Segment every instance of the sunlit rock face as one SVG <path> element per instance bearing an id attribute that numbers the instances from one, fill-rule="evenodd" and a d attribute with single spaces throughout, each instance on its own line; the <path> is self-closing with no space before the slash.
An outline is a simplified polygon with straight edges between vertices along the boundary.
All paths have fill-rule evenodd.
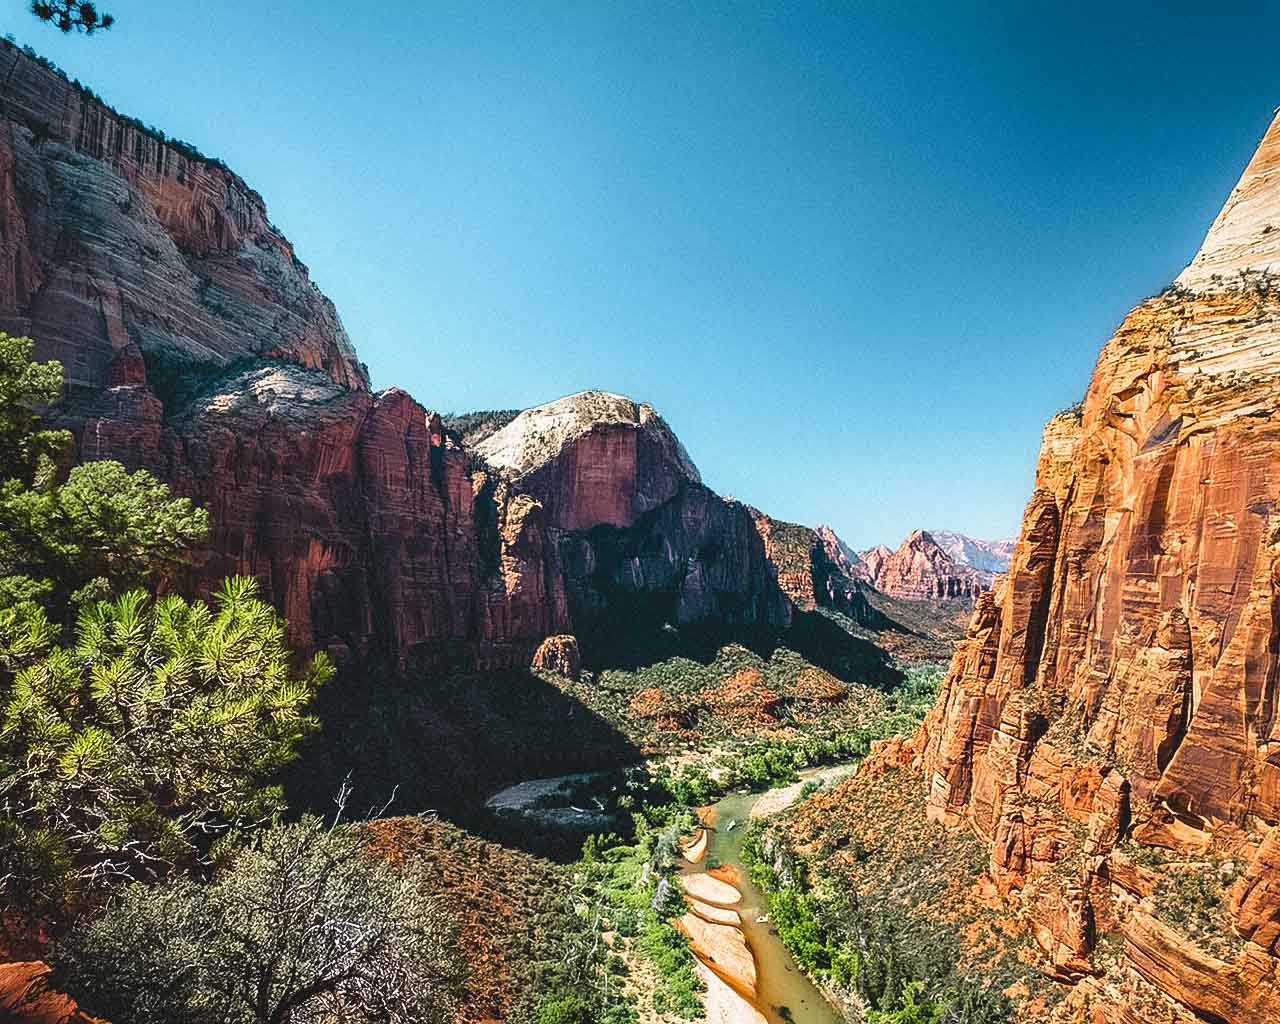
<path id="1" fill-rule="evenodd" d="M 994 541 L 985 541 L 952 531 L 931 529 L 927 531 L 947 555 L 957 564 L 966 565 L 982 573 L 987 583 L 1007 570 L 1016 540 L 1011 538 Z"/>
<path id="2" fill-rule="evenodd" d="M 113 358 L 133 345 L 153 365 L 175 374 L 190 368 L 228 367 L 247 358 L 267 356 L 318 369 L 345 388 L 366 389 L 368 379 L 331 303 L 314 287 L 288 241 L 269 222 L 262 198 L 226 167 L 194 156 L 188 147 L 162 140 L 10 44 L 0 43 L 4 103 L 0 126 L 0 328 L 36 338 L 41 356 L 61 359 L 72 387 L 99 387 L 107 383 Z"/>
<path id="3" fill-rule="evenodd" d="M 555 526 L 567 530 L 582 530 L 598 525 L 629 527 L 643 514 L 671 501 L 685 483 L 700 484 L 701 477 L 683 446 L 652 407 L 615 394 L 590 390 L 521 412 L 513 421 L 481 442 L 476 451 L 491 467 L 542 499 Z"/>
<path id="4" fill-rule="evenodd" d="M 69 386 L 59 418 L 76 434 L 80 456 L 148 468 L 211 511 L 212 532 L 181 585 L 206 594 L 228 573 L 251 574 L 288 620 L 292 643 L 345 658 L 374 652 L 482 669 L 528 666 L 543 640 L 610 617 L 625 624 L 683 626 L 712 618 L 732 626 L 786 626 L 797 608 L 851 608 L 861 597 L 839 567 L 827 564 L 814 532 L 782 523 L 707 489 L 679 440 L 653 408 L 620 395 L 591 391 L 530 409 L 470 451 L 445 432 L 439 418 L 398 388 L 375 394 L 331 303 L 314 287 L 288 241 L 270 224 L 262 198 L 231 170 L 116 113 L 37 58 L 1 42 L 3 114 L 0 118 L 0 329 L 35 337 L 38 358 L 62 361 Z"/>
<path id="5" fill-rule="evenodd" d="M 1064 942 L 1079 959 L 1092 945 L 1069 921 L 1097 902 L 1119 921 L 1129 962 L 1138 975 L 1204 1019 L 1259 1023 L 1280 1019 L 1275 936 L 1280 914 L 1275 852 L 1280 811 L 1280 725 L 1276 705 L 1280 660 L 1280 286 L 1270 278 L 1280 258 L 1280 134 L 1277 118 L 1191 264 L 1173 287 L 1134 308 L 1102 350 L 1082 406 L 1055 417 L 1045 429 L 1035 483 L 1009 570 L 993 594 L 983 596 L 920 738 L 931 782 L 929 813 L 940 821 L 973 828 L 991 843 L 993 873 L 1006 891 L 1033 888 L 1047 866 L 1083 851 L 1082 873 L 1043 932 L 1045 949 Z M 1220 960 L 1153 916 L 1150 893 L 1138 904 L 1117 880 L 1132 874 L 1113 850 L 1125 839 L 1174 851 L 1173 857 L 1224 857 L 1245 872 L 1229 891 L 1237 930 L 1249 940 L 1235 959 Z"/>

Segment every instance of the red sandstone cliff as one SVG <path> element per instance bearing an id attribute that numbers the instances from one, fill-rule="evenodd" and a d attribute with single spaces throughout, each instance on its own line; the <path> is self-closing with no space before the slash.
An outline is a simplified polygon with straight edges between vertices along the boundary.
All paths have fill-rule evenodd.
<path id="1" fill-rule="evenodd" d="M 269 222 L 262 199 L 227 168 L 124 117 L 38 59 L 0 42 L 0 329 L 34 336 L 39 358 L 58 358 L 66 370 L 69 394 L 60 415 L 77 437 L 81 458 L 111 458 L 150 469 L 210 510 L 213 531 L 185 583 L 199 590 L 230 573 L 253 574 L 288 619 L 293 643 L 342 655 L 377 650 L 485 668 L 525 664 L 541 640 L 642 608 L 656 622 L 680 625 L 714 617 L 732 625 L 786 626 L 795 608 L 848 607 L 857 597 L 837 566 L 827 565 L 812 532 L 776 523 L 705 488 L 683 447 L 652 408 L 592 391 L 523 413 L 470 452 L 445 433 L 438 418 L 396 388 L 375 395 L 331 304 L 312 284 L 289 244 Z M 798 544 L 770 544 L 783 527 L 804 533 Z"/>
<path id="2" fill-rule="evenodd" d="M 269 223 L 261 197 L 233 173 L 113 112 L 93 95 L 7 42 L 0 45 L 0 329 L 37 338 L 43 356 L 61 359 L 72 389 L 107 384 L 113 359 L 130 348 L 175 372 L 187 366 L 226 367 L 249 357 L 267 355 L 317 369 L 348 388 L 367 389 L 367 377 L 330 302 L 313 286 L 287 240 Z"/>
<path id="3" fill-rule="evenodd" d="M 1009 571 L 995 592 L 981 595 L 936 705 L 918 739 L 931 780 L 929 815 L 976 831 L 991 847 L 991 872 L 1003 890 L 1024 894 L 1035 939 L 1062 978 L 1079 979 L 1097 1001 L 1094 1020 L 1137 1022 L 1194 1019 L 1250 1024 L 1280 1021 L 1280 693 L 1280 288 L 1280 117 L 1276 118 L 1197 256 L 1173 287 L 1134 308 L 1103 349 L 1081 409 L 1059 415 L 1046 427 L 1035 484 Z M 1108 931 L 1123 937 L 1121 962 L 1108 967 L 1096 937 Z"/>
<path id="4" fill-rule="evenodd" d="M 779 522 L 742 503 L 719 496 L 702 484 L 698 470 L 666 423 L 652 408 L 618 395 L 590 390 L 526 411 L 479 444 L 475 451 L 492 473 L 540 502 L 559 538 L 561 567 L 574 629 L 587 629 L 612 615 L 652 617 L 677 626 L 712 618 L 730 625 L 788 626 L 795 611 L 829 606 L 863 622 L 871 613 L 854 579 L 828 558 L 816 532 L 805 527 Z"/>

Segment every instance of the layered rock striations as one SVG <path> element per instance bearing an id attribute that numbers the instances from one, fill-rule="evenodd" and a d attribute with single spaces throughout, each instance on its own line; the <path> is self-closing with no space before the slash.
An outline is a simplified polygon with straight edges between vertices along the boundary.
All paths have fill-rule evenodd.
<path id="1" fill-rule="evenodd" d="M 0 329 L 36 338 L 42 355 L 62 360 L 70 388 L 98 388 L 109 383 L 112 364 L 125 350 L 137 350 L 151 365 L 175 374 L 189 367 L 228 367 L 246 358 L 269 356 L 320 370 L 345 388 L 367 389 L 368 379 L 331 303 L 314 287 L 288 241 L 270 224 L 261 197 L 229 170 L 111 110 L 94 95 L 8 42 L 0 44 Z"/>
<path id="2" fill-rule="evenodd" d="M 848 576 L 874 585 L 874 574 L 867 562 L 835 533 L 831 527 L 819 523 L 814 529 L 824 547 L 827 560 L 838 567 Z"/>
<path id="3" fill-rule="evenodd" d="M 990 845 L 992 874 L 1003 890 L 1027 895 L 1033 934 L 1062 978 L 1086 979 L 1116 1022 L 1195 1019 L 1254 1024 L 1280 1019 L 1280 923 L 1280 714 L 1280 419 L 1280 292 L 1271 276 L 1280 255 L 1280 122 L 1277 117 L 1197 255 L 1173 287 L 1134 308 L 1101 353 L 1082 406 L 1055 417 L 1046 427 L 1036 479 L 1009 570 L 995 591 L 980 596 L 935 708 L 917 739 L 930 780 L 929 816 L 974 830 Z M 1123 937 L 1119 970 L 1107 969 L 1097 937 L 1108 930 Z"/>
<path id="4" fill-rule="evenodd" d="M 684 484 L 701 484 L 699 472 L 674 434 L 653 408 L 620 395 L 591 390 L 521 412 L 511 422 L 476 445 L 476 453 L 492 468 L 543 500 L 553 525 L 565 530 L 580 530 L 602 525 L 624 528 L 633 525 L 638 518 L 674 499 Z"/>

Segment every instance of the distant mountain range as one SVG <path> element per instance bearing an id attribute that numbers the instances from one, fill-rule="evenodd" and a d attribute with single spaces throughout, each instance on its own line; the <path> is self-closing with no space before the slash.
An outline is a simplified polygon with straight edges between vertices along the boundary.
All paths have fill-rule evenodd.
<path id="1" fill-rule="evenodd" d="M 941 601 L 970 601 L 980 592 L 990 588 L 996 576 L 1008 568 L 1015 540 L 984 541 L 951 531 L 916 530 L 895 550 L 883 545 L 857 552 L 837 536 L 830 527 L 819 525 L 816 529 L 830 561 L 842 568 L 847 575 L 867 582 L 889 596 L 914 600 Z"/>
<path id="2" fill-rule="evenodd" d="M 1016 537 L 992 541 L 981 540 L 953 531 L 931 529 L 927 531 L 939 546 L 944 551 L 956 562 L 993 576 L 1007 571 L 1016 542 Z"/>

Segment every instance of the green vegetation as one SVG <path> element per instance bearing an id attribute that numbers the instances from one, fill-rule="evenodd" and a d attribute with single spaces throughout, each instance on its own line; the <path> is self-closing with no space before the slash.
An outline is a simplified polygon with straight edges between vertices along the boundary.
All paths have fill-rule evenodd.
<path id="1" fill-rule="evenodd" d="M 409 1020 L 426 1024 L 451 1021 L 461 990 L 461 973 L 452 935 L 419 873 L 411 868 L 396 871 L 371 856 L 359 829 L 348 826 L 325 830 L 316 818 L 260 832 L 209 885 L 183 880 L 157 886 L 129 885 L 116 894 L 104 913 L 73 931 L 60 950 L 60 970 L 74 993 L 114 1020 L 153 1024 L 182 1021 L 194 1024 L 285 1024 L 289 1021 L 335 1019 L 364 1021 Z"/>
<path id="2" fill-rule="evenodd" d="M 38 410 L 56 401 L 61 393 L 62 369 L 58 362 L 33 363 L 33 341 L 0 334 L 0 599 L 9 613 L 0 622 L 0 643 L 33 626 L 30 619 L 39 610 L 56 625 L 68 625 L 87 602 L 151 582 L 185 558 L 188 548 L 207 533 L 208 516 L 185 499 L 172 499 L 166 487 L 144 471 L 129 473 L 119 463 L 106 461 L 75 466 L 64 479 L 59 468 L 73 440 L 67 431 L 44 429 Z M 21 658 L 26 649 L 0 649 L 0 655 Z M 12 664 L 0 661 L 0 669 L 12 669 Z"/>
<path id="3" fill-rule="evenodd" d="M 37 609 L 28 619 L 28 633 L 7 645 L 10 659 L 23 662 L 7 689 L 0 752 L 7 775 L 0 862 L 15 894 L 47 901 L 82 888 L 164 876 L 177 867 L 190 867 L 210 852 L 211 840 L 266 819 L 282 808 L 281 791 L 269 781 L 292 757 L 299 738 L 315 724 L 302 711 L 332 669 L 321 655 L 297 678 L 290 670 L 283 623 L 271 607 L 257 599 L 254 580 L 232 579 L 215 597 L 215 607 L 169 595 L 153 601 L 140 589 L 87 607 L 80 617 L 72 645 L 54 646 L 55 630 Z"/>
<path id="4" fill-rule="evenodd" d="M 662 808 L 650 808 L 635 815 L 634 841 L 624 843 L 615 835 L 592 837 L 585 842 L 580 860 L 571 869 L 573 882 L 568 899 L 581 924 L 562 963 L 538 979 L 539 998 L 533 1018 L 537 1024 L 547 1020 L 583 1020 L 599 1024 L 631 1024 L 637 1019 L 636 992 L 622 983 L 628 973 L 624 958 L 609 953 L 601 937 L 606 930 L 614 933 L 614 949 L 626 949 L 650 963 L 656 979 L 651 1008 L 656 1012 L 695 1020 L 702 1011 L 699 993 L 703 987 L 695 974 L 695 961 L 685 938 L 670 922 L 686 908 L 672 874 L 680 837 L 693 829 L 695 821 L 686 807 L 675 803 Z"/>
<path id="5" fill-rule="evenodd" d="M 154 601 L 145 589 L 179 562 L 207 529 L 207 516 L 143 471 L 130 473 L 116 462 L 95 462 L 62 471 L 71 435 L 44 428 L 38 410 L 57 400 L 61 389 L 61 365 L 32 362 L 33 342 L 0 334 L 0 696 L 0 886 L 12 904 L 48 913 L 76 900 L 84 891 L 139 878 L 156 878 L 209 857 L 217 840 L 265 818 L 281 807 L 280 794 L 269 782 L 313 723 L 302 711 L 331 668 L 320 657 L 300 676 L 291 671 L 282 622 L 257 596 L 253 581 L 229 579 L 217 596 L 215 609 L 171 594 Z"/>
<path id="6" fill-rule="evenodd" d="M 752 882 L 767 895 L 770 917 L 781 939 L 804 971 L 838 989 L 856 995 L 867 1009 L 867 1024 L 937 1024 L 943 1020 L 957 1024 L 999 1024 L 1012 1019 L 1012 1007 L 1001 993 L 977 986 L 972 980 L 955 976 L 959 952 L 946 934 L 929 932 L 891 907 L 866 907 L 851 891 L 841 891 L 820 901 L 804 882 L 805 868 L 798 859 L 764 841 L 759 822 L 748 832 L 742 851 Z"/>
<path id="7" fill-rule="evenodd" d="M 456 414 L 445 414 L 441 416 L 442 423 L 447 433 L 453 436 L 456 441 L 470 447 L 479 443 L 511 422 L 523 410 L 515 409 L 504 409 L 500 410 L 482 410 Z"/>
<path id="8" fill-rule="evenodd" d="M 1182 865 L 1170 869 L 1162 877 L 1154 893 L 1156 915 L 1213 954 L 1226 959 L 1233 959 L 1244 945 L 1234 928 L 1225 890 L 1239 874 L 1235 861 L 1228 868 L 1211 861 L 1206 863 Z"/>
<path id="9" fill-rule="evenodd" d="M 90 35 L 97 31 L 110 29 L 114 22 L 114 17 L 108 13 L 99 13 L 95 4 L 86 0 L 31 0 L 30 9 L 36 18 L 55 27 L 65 34 L 75 31 Z"/>
<path id="10" fill-rule="evenodd" d="M 788 738 L 740 739 L 729 744 L 729 750 L 707 764 L 685 764 L 677 770 L 659 770 L 657 780 L 676 800 L 697 807 L 732 789 L 744 786 L 756 790 L 797 782 L 803 769 L 859 760 L 867 754 L 873 741 L 912 734 L 932 706 L 945 670 L 941 665 L 929 663 L 905 667 L 903 684 L 874 703 L 872 713 L 862 716 L 867 725 L 841 732 L 812 732 Z M 803 795 L 807 796 L 817 789 L 816 785 Z"/>
<path id="11" fill-rule="evenodd" d="M 275 778 L 316 722 L 306 707 L 333 670 L 323 655 L 295 672 L 282 621 L 249 579 L 228 579 L 209 604 L 153 589 L 207 531 L 207 516 L 143 471 L 131 473 L 116 462 L 97 462 L 65 469 L 71 436 L 43 426 L 39 411 L 58 400 L 62 379 L 60 364 L 32 362 L 33 342 L 0 334 L 0 886 L 7 909 L 5 928 L 58 934 L 58 979 L 95 1011 L 120 1021 L 283 1022 L 304 1018 L 450 1021 L 458 987 L 450 937 L 417 871 L 393 871 L 365 853 L 367 838 L 349 827 L 324 831 L 316 820 L 273 826 L 286 807 Z"/>

